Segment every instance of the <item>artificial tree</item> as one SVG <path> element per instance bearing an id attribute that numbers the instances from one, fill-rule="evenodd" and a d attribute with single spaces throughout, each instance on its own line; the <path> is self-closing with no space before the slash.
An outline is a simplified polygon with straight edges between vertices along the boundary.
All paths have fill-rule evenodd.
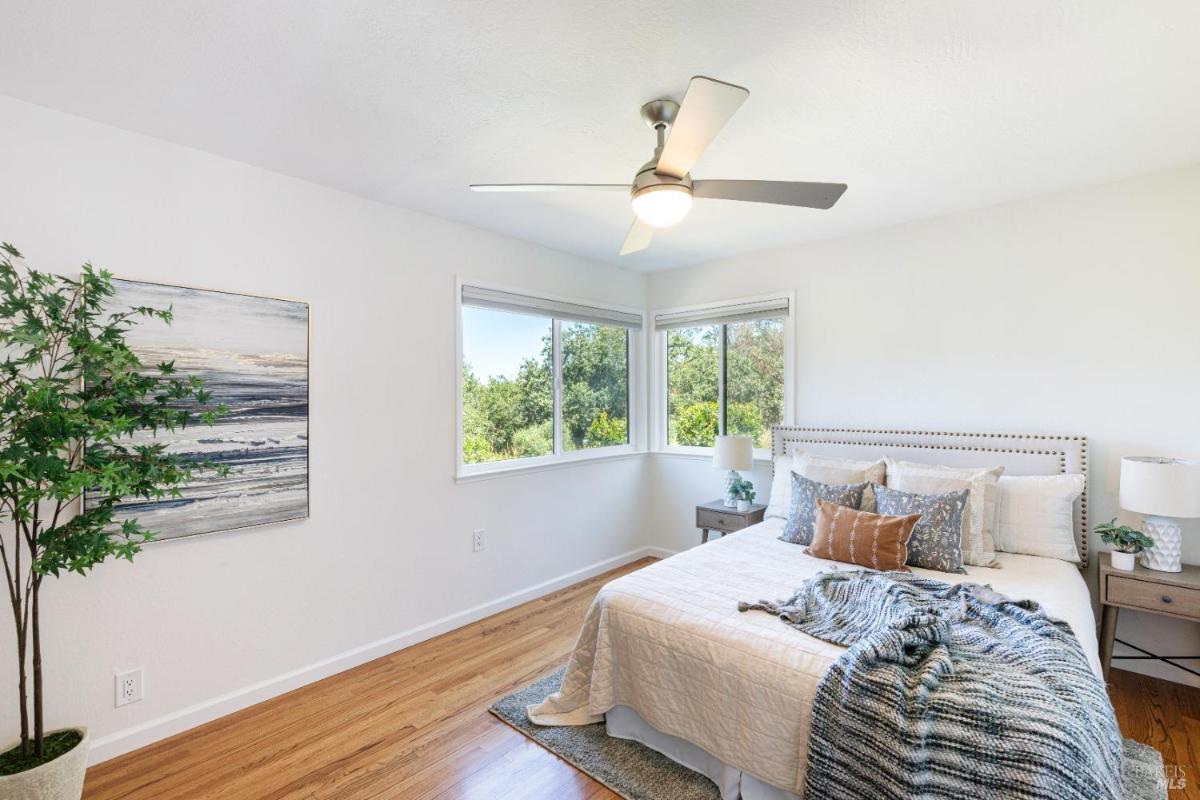
<path id="1" fill-rule="evenodd" d="M 46 759 L 43 705 L 41 592 L 46 577 L 71 572 L 82 574 L 111 556 L 131 559 L 154 534 L 132 518 L 114 522 L 114 506 L 124 497 L 155 499 L 181 496 L 180 490 L 202 469 L 223 472 L 223 468 L 168 451 L 164 444 L 134 442 L 134 433 L 178 430 L 197 418 L 210 425 L 225 408 L 214 406 L 199 377 L 176 375 L 173 361 L 146 368 L 127 344 L 126 333 L 147 320 L 170 324 L 171 310 L 137 306 L 110 313 L 106 308 L 114 293 L 111 274 L 85 263 L 79 280 L 27 269 L 14 246 L 0 244 L 0 554 L 16 631 L 21 755 L 26 763 L 16 770 L 32 768 Z M 32 732 L 28 684 L 32 677 Z M 86 510 L 80 502 L 85 491 L 90 492 Z"/>

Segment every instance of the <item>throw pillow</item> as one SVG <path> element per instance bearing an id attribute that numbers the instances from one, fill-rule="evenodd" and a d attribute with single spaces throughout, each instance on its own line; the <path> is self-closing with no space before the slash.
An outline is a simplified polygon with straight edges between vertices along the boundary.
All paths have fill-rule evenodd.
<path id="1" fill-rule="evenodd" d="M 907 492 L 876 485 L 875 490 L 879 514 L 896 516 L 919 513 L 920 517 L 908 545 L 908 565 L 952 573 L 965 573 L 961 546 L 962 530 L 970 490 L 928 495 Z"/>
<path id="2" fill-rule="evenodd" d="M 910 571 L 906 565 L 908 554 L 907 546 L 922 515 L 889 516 L 851 509 L 821 500 L 816 500 L 816 519 L 813 542 L 805 552 L 820 558 L 855 564 L 883 571 Z"/>
<path id="3" fill-rule="evenodd" d="M 803 452 L 796 456 L 793 470 L 806 478 L 827 484 L 843 485 L 864 482 L 868 484 L 858 509 L 875 512 L 875 498 L 871 484 L 884 484 L 886 470 L 884 460 L 868 461 L 848 459 Z"/>
<path id="4" fill-rule="evenodd" d="M 774 474 L 765 517 L 787 518 L 791 493 L 791 475 L 793 471 L 811 480 L 833 485 L 864 483 L 868 484 L 859 508 L 874 511 L 874 495 L 870 488 L 871 483 L 885 483 L 885 461 L 866 461 L 840 458 L 802 452 L 794 455 L 777 456 L 774 460 Z"/>
<path id="5" fill-rule="evenodd" d="M 998 482 L 999 496 L 999 516 L 996 539 L 996 550 L 1060 559 L 1076 564 L 1080 561 L 1076 539 L 1074 504 L 1085 488 L 1085 477 L 1079 474 L 1001 477 Z"/>
<path id="6" fill-rule="evenodd" d="M 922 494 L 933 494 L 970 489 L 962 538 L 963 562 L 968 565 L 985 566 L 996 566 L 993 533 L 995 524 L 998 493 L 996 482 L 1004 470 L 1003 466 L 985 468 L 944 466 L 887 459 L 887 487 L 908 492 Z"/>
<path id="7" fill-rule="evenodd" d="M 812 542 L 817 501 L 821 500 L 857 509 L 861 502 L 866 483 L 839 485 L 830 485 L 811 480 L 793 472 L 791 497 L 787 519 L 783 533 L 779 538 L 787 543 L 807 545 Z"/>
<path id="8" fill-rule="evenodd" d="M 773 474 L 767 508 L 764 513 L 764 518 L 779 518 L 786 519 L 788 511 L 791 491 L 791 472 L 794 461 L 793 455 L 780 455 L 773 458 Z"/>

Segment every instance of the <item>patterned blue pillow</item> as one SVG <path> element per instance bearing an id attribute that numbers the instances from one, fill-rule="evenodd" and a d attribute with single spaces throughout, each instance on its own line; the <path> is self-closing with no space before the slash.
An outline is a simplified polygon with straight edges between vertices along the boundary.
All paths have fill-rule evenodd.
<path id="1" fill-rule="evenodd" d="M 963 521 L 970 490 L 926 495 L 906 492 L 874 484 L 878 514 L 900 516 L 918 513 L 922 515 L 914 529 L 908 545 L 907 565 L 953 573 L 964 573 L 961 542 Z"/>
<path id="2" fill-rule="evenodd" d="M 792 472 L 792 489 L 787 520 L 780 540 L 793 544 L 810 545 L 813 538 L 816 514 L 816 500 L 819 499 L 857 510 L 860 506 L 867 483 L 840 485 L 830 485 L 811 480 Z"/>

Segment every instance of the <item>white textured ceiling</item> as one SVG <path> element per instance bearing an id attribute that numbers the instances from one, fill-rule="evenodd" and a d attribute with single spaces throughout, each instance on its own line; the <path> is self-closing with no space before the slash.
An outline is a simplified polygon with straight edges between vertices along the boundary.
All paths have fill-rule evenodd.
<path id="1" fill-rule="evenodd" d="M 789 243 L 834 236 L 913 219 L 1200 161 L 1200 2 L 949 0 L 918 2 L 732 2 L 728 0 L 452 2 L 423 0 L 256 0 L 189 2 L 155 0 L 0 0 L 0 92 L 383 201 L 638 269 L 671 267 Z M 641 103 L 663 95 L 679 98 L 694 73 L 748 86 L 751 97 L 693 171 L 697 177 L 847 182 L 850 190 L 831 212 L 701 200 L 683 224 L 658 234 L 650 251 L 621 259 L 616 255 L 631 218 L 623 195 L 472 195 L 467 183 L 527 181 L 625 182 L 651 154 L 653 137 L 637 116 Z"/>

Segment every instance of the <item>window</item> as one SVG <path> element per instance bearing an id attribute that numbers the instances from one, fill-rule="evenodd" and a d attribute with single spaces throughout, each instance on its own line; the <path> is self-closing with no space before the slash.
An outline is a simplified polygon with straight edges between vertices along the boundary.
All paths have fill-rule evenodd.
<path id="1" fill-rule="evenodd" d="M 547 318 L 499 310 L 463 307 L 463 391 L 463 463 L 479 463 L 553 454 L 552 323 Z"/>
<path id="2" fill-rule="evenodd" d="M 724 324 L 726 349 L 726 432 L 733 435 L 747 435 L 754 439 L 756 448 L 768 450 L 771 446 L 771 428 L 784 422 L 784 341 L 784 319 L 776 318 Z"/>
<path id="3" fill-rule="evenodd" d="M 700 326 L 667 330 L 668 440 L 669 445 L 701 446 L 712 447 L 719 430 L 719 370 L 721 325 Z"/>
<path id="4" fill-rule="evenodd" d="M 749 435 L 760 452 L 771 448 L 771 427 L 789 422 L 790 297 L 771 298 L 655 313 L 654 317 L 659 339 L 662 383 L 659 392 L 665 425 L 658 441 L 667 448 L 690 447 L 712 447 L 718 434 Z"/>
<path id="5" fill-rule="evenodd" d="M 575 450 L 629 444 L 629 336 L 626 328 L 579 322 L 562 322 L 561 327 L 562 371 L 562 417 L 564 450 Z"/>
<path id="6" fill-rule="evenodd" d="M 523 295 L 464 284 L 461 289 L 461 397 L 459 475 L 463 475 L 632 450 L 631 379 L 635 349 L 631 344 L 642 327 L 639 314 Z"/>

